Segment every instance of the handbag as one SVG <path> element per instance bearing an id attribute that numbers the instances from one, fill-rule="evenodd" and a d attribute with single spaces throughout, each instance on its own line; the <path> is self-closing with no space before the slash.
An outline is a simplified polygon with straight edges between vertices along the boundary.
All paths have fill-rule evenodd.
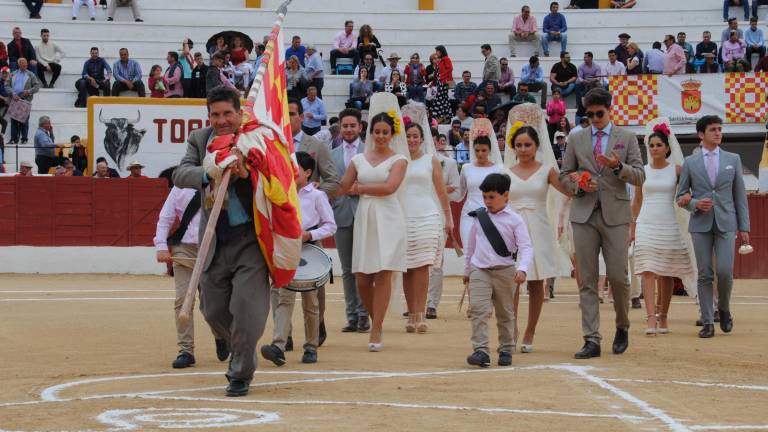
<path id="1" fill-rule="evenodd" d="M 31 110 L 31 102 L 24 99 L 20 99 L 16 100 L 12 99 L 9 106 L 8 110 L 8 114 L 10 118 L 18 122 L 22 123 L 26 123 L 29 118 Z"/>
<path id="2" fill-rule="evenodd" d="M 429 86 L 426 90 L 426 100 L 428 101 L 432 101 L 436 96 L 437 92 L 437 88 L 433 86 Z"/>

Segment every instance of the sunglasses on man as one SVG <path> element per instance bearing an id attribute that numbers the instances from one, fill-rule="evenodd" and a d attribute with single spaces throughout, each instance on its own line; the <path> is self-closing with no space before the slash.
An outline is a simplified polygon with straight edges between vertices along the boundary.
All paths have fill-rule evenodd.
<path id="1" fill-rule="evenodd" d="M 605 116 L 606 112 L 605 110 L 601 110 L 599 111 L 594 112 L 592 111 L 588 111 L 586 112 L 586 116 L 590 119 L 596 117 L 599 119 L 603 118 Z"/>

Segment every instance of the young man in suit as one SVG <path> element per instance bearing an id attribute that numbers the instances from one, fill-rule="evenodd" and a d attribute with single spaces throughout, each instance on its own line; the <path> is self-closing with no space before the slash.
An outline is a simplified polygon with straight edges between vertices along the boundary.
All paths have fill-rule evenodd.
<path id="1" fill-rule="evenodd" d="M 718 116 L 707 115 L 697 121 L 696 128 L 703 150 L 686 158 L 680 176 L 677 195 L 679 204 L 691 212 L 689 226 L 698 268 L 698 293 L 703 325 L 698 337 L 711 338 L 714 334 L 713 276 L 717 271 L 718 305 L 721 331 L 728 333 L 733 329 L 733 322 L 729 306 L 733 282 L 734 244 L 737 235 L 744 244 L 749 244 L 750 223 L 740 155 L 720 149 L 722 138 L 722 121 Z"/>
<path id="2" fill-rule="evenodd" d="M 585 345 L 574 355 L 578 360 L 601 356 L 599 327 L 598 259 L 601 248 L 606 262 L 607 277 L 614 291 L 614 308 L 616 315 L 616 332 L 612 348 L 615 355 L 623 353 L 628 346 L 630 290 L 627 267 L 628 257 L 629 224 L 632 218 L 630 200 L 626 183 L 641 187 L 645 179 L 642 160 L 636 136 L 631 132 L 618 128 L 610 120 L 612 95 L 600 87 L 589 91 L 584 97 L 584 105 L 592 126 L 572 134 L 569 138 L 562 164 L 560 179 L 564 186 L 572 190 L 574 194 L 570 216 L 573 230 L 574 244 L 578 245 L 576 253 L 576 263 L 581 279 L 579 290 Z M 586 171 L 590 177 L 589 181 L 579 181 Z"/>

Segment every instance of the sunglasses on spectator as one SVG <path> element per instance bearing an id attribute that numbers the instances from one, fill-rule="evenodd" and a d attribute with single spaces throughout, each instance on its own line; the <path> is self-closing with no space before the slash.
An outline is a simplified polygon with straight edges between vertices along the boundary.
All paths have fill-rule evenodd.
<path id="1" fill-rule="evenodd" d="M 596 117 L 599 119 L 604 117 L 606 113 L 604 110 L 603 110 L 595 112 L 589 111 L 586 112 L 586 116 L 591 119 L 595 117 Z"/>

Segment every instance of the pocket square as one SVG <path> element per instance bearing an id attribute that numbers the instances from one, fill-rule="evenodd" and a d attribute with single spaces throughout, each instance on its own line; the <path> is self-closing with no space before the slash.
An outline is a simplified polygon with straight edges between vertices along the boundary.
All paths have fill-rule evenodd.
<path id="1" fill-rule="evenodd" d="M 731 169 L 730 170 L 734 169 L 735 168 L 731 165 L 729 165 L 724 168 L 727 170 Z"/>
<path id="2" fill-rule="evenodd" d="M 614 146 L 614 150 L 621 150 L 625 148 L 625 145 L 622 143 L 618 143 Z"/>

